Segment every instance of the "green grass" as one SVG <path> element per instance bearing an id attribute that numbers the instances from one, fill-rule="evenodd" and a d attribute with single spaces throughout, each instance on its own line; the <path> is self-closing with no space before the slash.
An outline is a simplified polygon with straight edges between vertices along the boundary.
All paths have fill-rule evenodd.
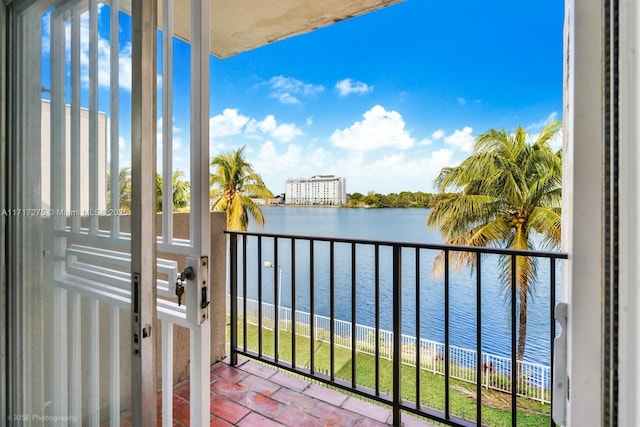
<path id="1" fill-rule="evenodd" d="M 511 426 L 510 394 L 484 389 L 482 395 L 482 424 L 489 426 Z M 450 413 L 455 416 L 472 421 L 476 421 L 476 394 L 475 385 L 451 378 L 449 385 Z M 420 401 L 422 406 L 444 412 L 445 408 L 445 385 L 444 376 L 420 370 Z M 517 426 L 534 427 L 549 425 L 550 405 L 518 396 Z M 372 389 L 375 387 L 375 356 L 356 353 L 356 381 L 358 385 Z M 335 346 L 334 351 L 335 377 L 351 383 L 352 358 L 350 350 Z M 416 402 L 416 371 L 414 367 L 402 365 L 401 394 L 403 399 L 412 402 Z M 315 371 L 329 375 L 330 367 L 330 345 L 316 340 L 313 347 Z M 295 341 L 296 357 L 296 367 L 309 368 L 311 350 L 309 338 L 297 335 Z M 392 394 L 393 368 L 391 361 L 380 359 L 379 370 L 380 393 Z M 279 359 L 290 363 L 292 359 L 291 332 L 281 331 L 279 337 Z M 274 357 L 274 331 L 263 327 L 262 338 L 262 353 L 270 357 Z M 249 324 L 247 328 L 247 350 L 257 353 L 258 345 L 258 326 Z M 243 336 L 241 318 L 238 324 L 238 343 L 242 348 Z"/>

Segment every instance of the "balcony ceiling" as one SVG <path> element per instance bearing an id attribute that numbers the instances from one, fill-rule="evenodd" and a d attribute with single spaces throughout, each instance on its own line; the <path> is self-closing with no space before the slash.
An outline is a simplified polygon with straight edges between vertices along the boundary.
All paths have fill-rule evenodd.
<path id="1" fill-rule="evenodd" d="M 224 58 L 289 37 L 305 33 L 353 17 L 367 13 L 404 0 L 210 0 L 211 44 L 211 53 L 220 58 Z M 190 0 L 174 0 L 174 34 L 179 38 L 189 42 Z M 123 10 L 130 12 L 131 0 L 121 1 Z M 159 23 L 163 12 L 159 9 Z"/>

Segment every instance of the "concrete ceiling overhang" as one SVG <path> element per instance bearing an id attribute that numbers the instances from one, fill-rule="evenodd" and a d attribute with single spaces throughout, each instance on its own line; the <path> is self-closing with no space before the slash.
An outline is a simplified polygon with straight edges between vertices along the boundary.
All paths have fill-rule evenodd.
<path id="1" fill-rule="evenodd" d="M 309 32 L 335 23 L 350 18 L 380 9 L 405 0 L 210 0 L 211 46 L 211 53 L 217 57 L 224 58 L 289 37 Z M 190 0 L 174 0 L 174 32 L 175 36 L 188 42 L 190 38 Z M 131 0 L 121 1 L 123 10 L 130 12 Z M 159 1 L 159 23 L 162 23 L 162 1 Z"/>

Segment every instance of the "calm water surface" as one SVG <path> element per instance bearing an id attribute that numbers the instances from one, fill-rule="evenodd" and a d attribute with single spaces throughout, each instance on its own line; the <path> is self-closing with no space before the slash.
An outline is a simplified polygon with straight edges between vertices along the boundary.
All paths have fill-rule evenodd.
<path id="1" fill-rule="evenodd" d="M 428 209 L 352 209 L 328 208 L 264 207 L 265 227 L 261 228 L 251 224 L 249 230 L 269 233 L 348 238 L 415 243 L 442 243 L 439 231 L 425 227 Z M 444 342 L 444 278 L 433 273 L 433 262 L 438 251 L 420 250 L 417 269 L 415 249 L 407 249 L 402 252 L 403 264 L 402 296 L 403 308 L 403 334 L 412 335 L 420 328 L 421 337 Z M 499 279 L 498 257 L 488 255 L 483 257 L 481 302 L 482 346 L 484 351 L 509 357 L 511 352 L 510 312 Z M 450 344 L 472 349 L 476 348 L 476 273 L 467 269 L 450 273 Z M 549 365 L 550 318 L 549 261 L 540 260 L 534 298 L 530 298 L 528 316 L 527 348 L 525 360 Z M 373 246 L 358 246 L 356 256 L 356 323 L 373 326 L 375 321 L 375 302 L 374 293 L 375 267 Z M 257 242 L 250 240 L 247 245 L 248 266 L 247 270 L 248 296 L 257 300 L 256 278 L 262 274 L 264 301 L 273 302 L 274 285 L 278 280 L 278 272 L 261 266 L 264 261 L 274 261 L 272 240 L 262 239 L 262 260 L 257 258 Z M 335 260 L 336 318 L 351 321 L 351 249 L 349 245 L 335 244 Z M 314 248 L 315 303 L 317 315 L 329 315 L 329 244 L 317 241 Z M 309 288 L 310 277 L 309 243 L 298 242 L 295 249 L 296 310 L 309 311 Z M 391 249 L 381 247 L 380 252 L 380 319 L 382 328 L 391 330 L 391 266 Z M 281 268 L 281 305 L 291 308 L 291 246 L 288 240 L 280 240 L 278 244 L 278 263 Z M 416 320 L 416 282 L 418 282 L 420 318 Z M 560 277 L 559 265 L 556 278 Z M 556 295 L 560 294 L 559 282 Z"/>

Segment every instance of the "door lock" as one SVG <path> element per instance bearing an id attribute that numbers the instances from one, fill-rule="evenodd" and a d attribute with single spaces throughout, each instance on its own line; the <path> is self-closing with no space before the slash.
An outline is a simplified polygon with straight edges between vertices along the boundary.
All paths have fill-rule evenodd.
<path id="1" fill-rule="evenodd" d="M 185 291 L 184 284 L 186 280 L 192 280 L 194 277 L 194 271 L 191 266 L 187 266 L 183 272 L 179 275 L 177 280 L 175 292 L 178 299 L 178 306 L 181 306 L 182 301 L 182 297 Z"/>

